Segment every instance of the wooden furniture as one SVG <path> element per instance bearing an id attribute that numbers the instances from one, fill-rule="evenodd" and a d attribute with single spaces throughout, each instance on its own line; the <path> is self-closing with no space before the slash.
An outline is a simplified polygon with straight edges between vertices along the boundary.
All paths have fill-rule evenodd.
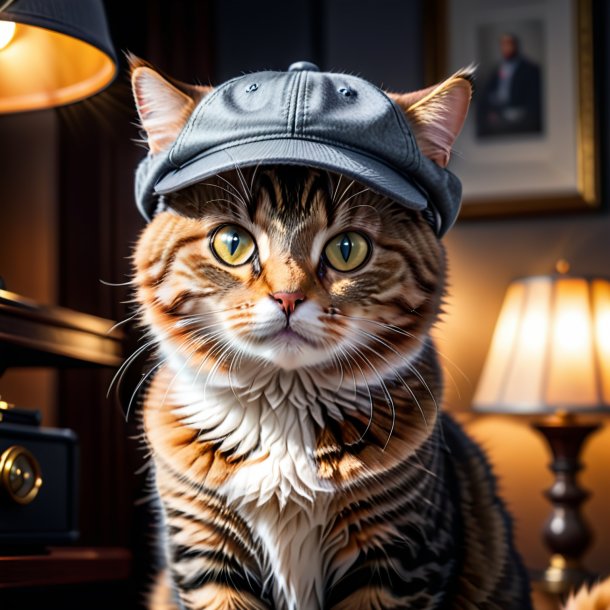
<path id="1" fill-rule="evenodd" d="M 135 610 L 138 606 L 136 601 L 130 593 L 127 579 L 131 569 L 131 556 L 127 550 L 114 548 L 98 549 L 53 549 L 45 556 L 0 557 L 0 606 L 5 610 L 81 610 L 85 609 L 90 610 Z"/>
<path id="2" fill-rule="evenodd" d="M 92 596 L 94 601 L 86 603 L 88 608 L 106 607 L 122 596 L 131 570 L 131 552 L 127 547 L 89 546 L 77 548 L 65 547 L 47 549 L 43 552 L 27 554 L 17 550 L 0 556 L 0 608 L 18 607 L 22 609 L 48 607 L 76 608 L 83 607 L 83 600 Z M 47 366 L 68 369 L 83 367 L 118 367 L 122 361 L 122 333 L 115 328 L 112 321 L 61 307 L 42 305 L 5 290 L 0 290 L 0 372 L 9 367 Z M 97 485 L 95 472 L 89 472 L 89 465 L 82 462 L 81 477 L 83 493 L 90 496 L 92 487 Z M 72 427 L 71 421 L 66 421 L 65 425 Z M 68 592 L 82 591 L 81 595 Z M 89 418 L 96 418 L 93 412 Z"/>
<path id="3" fill-rule="evenodd" d="M 130 571 L 131 557 L 129 552 L 122 548 L 87 548 L 57 547 L 48 549 L 47 553 L 43 554 L 0 556 L 0 591 L 8 589 L 27 588 L 54 585 L 69 585 L 107 581 L 119 581 L 128 578 Z"/>
<path id="4" fill-rule="evenodd" d="M 17 366 L 105 366 L 118 367 L 122 361 L 121 348 L 122 335 L 117 329 L 113 329 L 114 322 L 61 307 L 42 305 L 6 290 L 0 290 L 0 367 Z"/>

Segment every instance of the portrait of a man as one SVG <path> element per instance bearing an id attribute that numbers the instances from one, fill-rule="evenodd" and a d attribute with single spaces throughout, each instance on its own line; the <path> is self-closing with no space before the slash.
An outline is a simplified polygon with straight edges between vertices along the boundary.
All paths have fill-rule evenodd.
<path id="1" fill-rule="evenodd" d="M 482 30 L 480 38 L 480 61 L 482 76 L 482 82 L 477 96 L 476 133 L 477 137 L 482 138 L 523 134 L 541 134 L 544 128 L 543 105 L 542 69 L 541 64 L 526 53 L 524 41 L 520 35 L 514 31 L 503 30 L 498 36 L 496 27 L 494 32 Z M 540 43 L 540 34 L 536 35 L 536 26 L 541 26 L 535 22 L 525 31 L 535 42 Z M 495 49 L 491 50 L 492 36 L 495 41 Z"/>

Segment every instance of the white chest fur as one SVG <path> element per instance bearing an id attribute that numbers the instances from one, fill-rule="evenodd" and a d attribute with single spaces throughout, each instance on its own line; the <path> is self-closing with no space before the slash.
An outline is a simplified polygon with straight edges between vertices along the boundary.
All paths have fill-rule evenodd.
<path id="1" fill-rule="evenodd" d="M 256 378 L 229 384 L 227 379 L 197 380 L 182 379 L 173 385 L 172 400 L 183 406 L 177 409 L 185 424 L 201 431 L 201 439 L 218 441 L 222 449 L 245 456 L 246 460 L 234 474 L 217 490 L 251 527 L 252 531 L 266 550 L 267 573 L 273 576 L 276 607 L 288 610 L 319 610 L 322 606 L 324 567 L 328 559 L 329 548 L 326 536 L 334 490 L 330 483 L 319 480 L 313 454 L 316 445 L 315 423 L 320 417 L 320 395 L 328 394 L 324 403 L 327 410 L 329 397 L 336 398 L 336 382 L 329 382 L 327 390 L 301 373 L 275 371 L 270 375 L 259 374 Z"/>
<path id="2" fill-rule="evenodd" d="M 269 574 L 273 575 L 274 581 L 273 594 L 276 607 L 285 610 L 320 610 L 323 604 L 325 567 L 327 551 L 326 535 L 328 520 L 328 509 L 331 498 L 329 494 L 317 496 L 307 509 L 300 503 L 288 502 L 280 511 L 274 503 L 244 511 L 267 551 Z"/>

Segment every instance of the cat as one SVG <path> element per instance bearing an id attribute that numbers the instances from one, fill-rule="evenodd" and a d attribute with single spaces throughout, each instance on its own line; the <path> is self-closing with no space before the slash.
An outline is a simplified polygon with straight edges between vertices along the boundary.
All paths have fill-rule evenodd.
<path id="1" fill-rule="evenodd" d="M 512 543 L 511 525 L 484 455 L 449 416 L 441 414 L 442 376 L 430 331 L 440 311 L 445 289 L 445 254 L 430 218 L 335 172 L 310 167 L 278 165 L 237 168 L 164 196 L 163 205 L 143 231 L 134 252 L 134 273 L 140 317 L 157 351 L 140 409 L 162 511 L 162 538 L 166 564 L 150 594 L 150 609 L 363 610 L 382 609 L 523 610 L 530 608 L 528 578 Z M 466 71 L 422 92 L 389 95 L 398 110 L 406 113 L 422 152 L 443 168 L 447 164 L 451 145 L 463 124 L 472 88 Z M 152 158 L 175 142 L 187 119 L 211 90 L 168 81 L 150 67 L 134 59 L 132 79 L 135 100 Z"/>

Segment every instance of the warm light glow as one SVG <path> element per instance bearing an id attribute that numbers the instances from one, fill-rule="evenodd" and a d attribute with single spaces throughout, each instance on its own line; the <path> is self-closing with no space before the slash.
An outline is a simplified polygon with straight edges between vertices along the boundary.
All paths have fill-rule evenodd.
<path id="1" fill-rule="evenodd" d="M 605 404 L 610 404 L 610 283 L 598 280 L 594 280 L 593 285 L 594 333 L 595 331 L 597 350 L 597 358 L 599 366 L 599 372 L 601 379 L 603 399 Z"/>
<path id="2" fill-rule="evenodd" d="M 501 412 L 542 412 L 560 409 L 574 410 L 610 407 L 610 282 L 599 279 L 593 281 L 581 278 L 556 276 L 558 277 L 533 277 L 513 282 L 507 292 L 474 400 L 474 407 L 478 410 Z"/>
<path id="3" fill-rule="evenodd" d="M 0 21 L 0 50 L 1 50 L 8 46 L 13 39 L 16 29 L 16 23 L 9 21 Z"/>
<path id="4" fill-rule="evenodd" d="M 19 24 L 18 33 L 10 44 L 0 54 L 0 113 L 4 113 L 58 106 L 83 99 L 104 88 L 113 78 L 116 68 L 111 58 L 95 47 L 73 37 L 42 28 Z"/>
<path id="5" fill-rule="evenodd" d="M 590 286 L 588 280 L 573 278 L 563 278 L 556 282 L 551 343 L 550 347 L 546 396 L 546 402 L 560 408 L 585 407 L 596 407 L 600 399 L 595 377 L 593 342 L 589 290 Z"/>
<path id="6" fill-rule="evenodd" d="M 505 382 L 503 394 L 503 400 L 513 405 L 515 409 L 524 410 L 539 409 L 543 407 L 543 389 L 542 385 L 544 361 L 544 355 L 547 347 L 549 330 L 548 315 L 548 308 L 552 290 L 552 282 L 546 278 L 536 278 L 536 281 L 525 282 L 526 296 L 520 313 L 520 320 L 516 333 L 516 344 L 512 354 L 509 368 L 505 371 Z"/>
<path id="7" fill-rule="evenodd" d="M 502 380 L 503 372 L 509 368 L 513 349 L 517 336 L 520 312 L 525 298 L 525 288 L 522 284 L 514 283 L 509 288 L 498 320 L 486 363 L 480 381 L 474 401 L 479 408 L 485 409 L 488 403 L 494 405 L 499 401 L 502 389 Z"/>

